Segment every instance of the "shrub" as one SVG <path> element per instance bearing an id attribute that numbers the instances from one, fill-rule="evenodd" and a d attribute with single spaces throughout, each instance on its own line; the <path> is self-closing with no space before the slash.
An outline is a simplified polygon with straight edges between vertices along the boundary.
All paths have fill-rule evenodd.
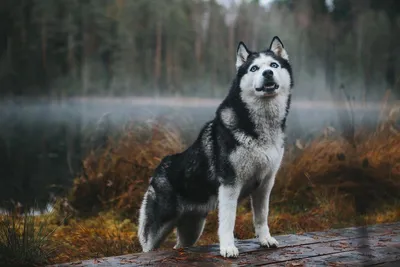
<path id="1" fill-rule="evenodd" d="M 75 180 L 70 198 L 71 204 L 76 210 L 82 214 L 89 214 L 104 210 L 112 209 L 121 213 L 127 213 L 131 219 L 137 217 L 140 204 L 150 178 L 154 169 L 159 163 L 164 156 L 182 151 L 184 147 L 179 131 L 170 124 L 158 122 L 152 123 L 149 122 L 144 124 L 132 124 L 127 127 L 118 141 L 113 140 L 109 140 L 107 145 L 101 152 L 96 152 L 92 151 L 86 158 L 83 163 L 84 168 L 83 175 Z"/>
<path id="2" fill-rule="evenodd" d="M 0 262 L 10 265 L 40 265 L 48 263 L 48 261 L 53 255 L 55 248 L 53 244 L 50 240 L 54 232 L 55 231 L 50 229 L 45 221 L 37 221 L 35 217 L 29 211 L 22 214 L 15 211 L 0 216 Z"/>

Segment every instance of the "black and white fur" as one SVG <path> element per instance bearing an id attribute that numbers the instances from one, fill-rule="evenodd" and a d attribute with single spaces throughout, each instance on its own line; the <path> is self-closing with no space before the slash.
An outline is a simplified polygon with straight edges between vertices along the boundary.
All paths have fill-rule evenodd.
<path id="1" fill-rule="evenodd" d="M 287 52 L 279 38 L 274 36 L 269 49 L 261 52 L 251 52 L 241 41 L 238 46 L 236 65 L 237 73 L 228 95 L 218 107 L 214 119 L 206 123 L 195 142 L 184 152 L 165 157 L 156 169 L 144 197 L 140 211 L 138 236 L 144 252 L 158 248 L 169 233 L 176 227 L 178 236 L 175 248 L 185 247 L 194 245 L 202 233 L 208 212 L 218 207 L 220 254 L 225 257 L 237 257 L 239 253 L 234 243 L 234 227 L 238 202 L 245 197 L 251 196 L 254 227 L 261 246 L 275 247 L 279 244 L 270 234 L 268 223 L 269 203 L 270 194 L 284 153 L 284 135 L 286 120 L 290 105 L 291 91 L 293 85 L 292 72 Z"/>

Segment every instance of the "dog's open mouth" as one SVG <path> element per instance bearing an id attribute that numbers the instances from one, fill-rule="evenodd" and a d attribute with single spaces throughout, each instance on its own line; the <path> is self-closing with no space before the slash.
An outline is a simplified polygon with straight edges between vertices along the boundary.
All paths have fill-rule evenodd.
<path id="1" fill-rule="evenodd" d="M 277 89 L 278 89 L 279 85 L 278 85 L 274 82 L 269 82 L 265 83 L 263 87 L 263 91 L 273 91 Z"/>
<path id="2" fill-rule="evenodd" d="M 276 91 L 279 87 L 279 85 L 272 81 L 270 82 L 266 82 L 263 86 L 263 87 L 256 89 L 257 91 L 265 93 L 263 95 L 268 97 L 275 96 L 277 93 L 277 91 Z"/>

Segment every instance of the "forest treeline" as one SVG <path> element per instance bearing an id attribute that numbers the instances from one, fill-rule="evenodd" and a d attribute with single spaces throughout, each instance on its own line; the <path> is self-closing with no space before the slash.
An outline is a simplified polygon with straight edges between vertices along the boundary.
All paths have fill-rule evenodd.
<path id="1" fill-rule="evenodd" d="M 58 96 L 81 95 L 181 95 L 219 97 L 225 95 L 234 73 L 234 62 L 237 43 L 242 40 L 252 49 L 267 48 L 272 37 L 279 34 L 289 52 L 290 59 L 294 66 L 297 98 L 311 99 L 332 97 L 341 87 L 358 97 L 373 99 L 380 96 L 387 88 L 399 93 L 400 48 L 400 0 L 333 0 L 333 5 L 326 5 L 325 0 L 276 0 L 266 7 L 256 0 L 230 1 L 199 0 L 1 0 L 0 5 L 0 95 L 35 95 Z"/>

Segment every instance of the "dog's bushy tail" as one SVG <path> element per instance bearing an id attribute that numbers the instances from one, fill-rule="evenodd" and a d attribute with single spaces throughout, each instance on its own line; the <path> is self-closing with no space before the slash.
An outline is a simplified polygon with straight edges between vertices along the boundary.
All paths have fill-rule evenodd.
<path id="1" fill-rule="evenodd" d="M 150 186 L 145 194 L 140 208 L 138 228 L 138 236 L 143 252 L 147 252 L 153 249 L 153 247 L 151 244 L 150 229 L 156 227 L 154 224 L 157 221 L 154 221 L 152 226 L 151 217 L 155 215 L 150 213 L 156 208 L 154 204 L 155 204 L 155 193 Z"/>
<path id="2" fill-rule="evenodd" d="M 176 214 L 170 209 L 166 207 L 174 206 L 166 204 L 168 201 L 167 192 L 162 191 L 157 193 L 151 184 L 144 196 L 140 210 L 139 219 L 138 236 L 143 252 L 147 252 L 158 248 L 170 232 L 172 232 L 176 222 Z"/>

